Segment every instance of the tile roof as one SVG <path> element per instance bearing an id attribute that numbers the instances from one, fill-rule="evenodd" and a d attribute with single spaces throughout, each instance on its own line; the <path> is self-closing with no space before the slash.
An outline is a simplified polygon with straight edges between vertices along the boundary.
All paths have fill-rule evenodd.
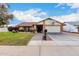
<path id="1" fill-rule="evenodd" d="M 17 25 L 15 26 L 31 26 L 37 22 L 23 22 Z"/>

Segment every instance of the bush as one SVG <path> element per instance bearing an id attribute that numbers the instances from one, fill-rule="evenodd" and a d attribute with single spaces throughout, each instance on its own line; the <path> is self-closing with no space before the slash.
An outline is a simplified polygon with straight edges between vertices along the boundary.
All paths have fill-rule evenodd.
<path id="1" fill-rule="evenodd" d="M 8 26 L 8 31 L 13 32 L 13 31 L 18 32 L 18 27 L 14 27 L 10 26 L 9 28 Z"/>
<path id="2" fill-rule="evenodd" d="M 14 33 L 18 32 L 16 30 L 12 30 L 13 34 Z"/>
<path id="3" fill-rule="evenodd" d="M 12 26 L 8 27 L 8 31 L 12 31 L 14 29 L 11 27 Z"/>

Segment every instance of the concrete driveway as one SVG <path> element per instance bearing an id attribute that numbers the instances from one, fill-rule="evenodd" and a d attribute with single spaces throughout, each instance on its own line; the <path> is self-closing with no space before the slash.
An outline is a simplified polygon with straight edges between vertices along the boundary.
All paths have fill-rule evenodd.
<path id="1" fill-rule="evenodd" d="M 54 44 L 52 45 L 68 45 L 75 46 L 73 45 L 78 46 L 79 46 L 79 34 L 71 33 L 64 33 L 66 32 L 59 34 L 48 34 L 49 37 L 53 40 Z"/>
<path id="2" fill-rule="evenodd" d="M 79 34 L 73 33 L 68 33 L 64 32 L 62 33 L 50 34 L 48 34 L 53 41 L 79 41 Z"/>

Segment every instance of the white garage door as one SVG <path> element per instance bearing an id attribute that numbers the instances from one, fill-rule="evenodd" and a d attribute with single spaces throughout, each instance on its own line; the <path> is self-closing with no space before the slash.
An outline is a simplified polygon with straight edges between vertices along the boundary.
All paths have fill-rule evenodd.
<path id="1" fill-rule="evenodd" d="M 55 33 L 60 32 L 60 26 L 48 26 L 44 27 L 46 28 L 48 33 Z"/>

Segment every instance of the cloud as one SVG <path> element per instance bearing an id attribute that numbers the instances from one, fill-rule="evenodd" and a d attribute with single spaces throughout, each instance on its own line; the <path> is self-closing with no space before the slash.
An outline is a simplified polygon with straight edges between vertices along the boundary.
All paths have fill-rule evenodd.
<path id="1" fill-rule="evenodd" d="M 73 12 L 75 11 L 75 13 L 79 13 L 79 3 L 60 3 L 55 6 L 57 8 L 58 7 L 62 7 L 60 8 L 65 9 L 65 5 L 66 6 L 70 7 L 70 11 Z"/>
<path id="2" fill-rule="evenodd" d="M 44 18 L 48 16 L 46 12 L 45 12 L 40 9 L 28 9 L 30 10 L 23 11 L 19 11 L 17 10 L 13 11 L 13 14 L 15 18 L 21 21 L 26 22 L 31 22 L 29 21 L 34 22 L 40 21 L 43 17 Z"/>
<path id="3" fill-rule="evenodd" d="M 59 3 L 54 7 L 58 7 L 63 6 L 66 4 L 64 3 Z"/>
<path id="4" fill-rule="evenodd" d="M 66 5 L 70 6 L 71 9 L 79 8 L 79 3 L 69 3 Z"/>
<path id="5" fill-rule="evenodd" d="M 70 7 L 72 9 L 79 8 L 79 3 L 60 3 L 55 6 L 58 7 L 66 5 Z"/>
<path id="6" fill-rule="evenodd" d="M 79 14 L 77 13 L 72 13 L 72 14 L 61 16 L 53 16 L 52 18 L 57 20 L 61 22 L 66 22 L 75 21 L 79 21 Z"/>
<path id="7" fill-rule="evenodd" d="M 43 19 L 43 18 L 47 18 L 48 17 L 47 13 L 43 11 L 40 9 L 29 9 L 31 10 L 21 11 L 15 10 L 13 13 L 13 14 L 15 17 L 16 18 L 21 21 L 26 22 L 31 22 L 29 21 L 33 22 L 37 22 Z M 52 18 L 57 20 L 61 22 L 65 22 L 74 21 L 79 21 L 79 14 L 77 13 L 72 13 L 68 15 L 58 16 L 53 16 Z"/>

